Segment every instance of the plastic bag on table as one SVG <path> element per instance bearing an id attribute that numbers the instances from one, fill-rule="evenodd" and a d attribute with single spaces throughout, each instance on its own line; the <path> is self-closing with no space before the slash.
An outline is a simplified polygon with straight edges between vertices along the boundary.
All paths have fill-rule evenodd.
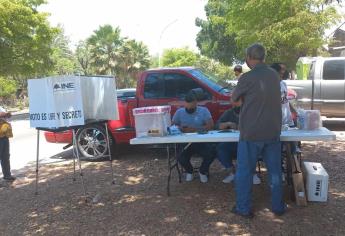
<path id="1" fill-rule="evenodd" d="M 304 130 L 313 130 L 318 129 L 323 126 L 322 125 L 321 117 L 320 112 L 319 110 L 308 110 L 300 109 L 296 112 L 298 112 L 297 123 L 298 128 Z"/>

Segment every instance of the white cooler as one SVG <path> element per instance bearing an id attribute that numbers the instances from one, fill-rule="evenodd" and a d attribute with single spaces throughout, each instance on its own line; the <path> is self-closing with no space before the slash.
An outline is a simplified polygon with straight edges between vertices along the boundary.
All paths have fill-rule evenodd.
<path id="1" fill-rule="evenodd" d="M 328 184 L 329 178 L 328 174 L 321 164 L 322 163 L 307 162 L 303 162 L 304 172 L 305 177 L 306 181 L 306 186 L 308 202 L 309 201 L 327 202 L 328 188 Z"/>
<path id="2" fill-rule="evenodd" d="M 171 106 L 153 106 L 151 107 L 145 107 L 137 108 L 133 109 L 133 113 L 135 120 L 136 137 L 151 136 L 167 136 L 167 129 L 171 124 L 171 118 L 170 114 Z"/>

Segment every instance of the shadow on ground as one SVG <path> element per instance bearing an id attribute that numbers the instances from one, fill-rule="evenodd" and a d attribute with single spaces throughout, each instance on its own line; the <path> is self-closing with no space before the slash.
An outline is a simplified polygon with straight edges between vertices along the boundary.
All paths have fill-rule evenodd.
<path id="1" fill-rule="evenodd" d="M 40 169 L 39 196 L 34 196 L 35 176 L 34 165 L 25 167 L 25 173 L 11 185 L 0 188 L 0 232 L 4 235 L 237 235 L 241 234 L 254 235 L 345 235 L 345 227 L 343 223 L 345 199 L 345 171 L 345 153 L 343 140 L 328 143 L 318 142 L 304 143 L 304 159 L 323 163 L 330 176 L 329 202 L 325 203 L 311 203 L 306 207 L 300 208 L 288 200 L 290 206 L 288 212 L 283 217 L 276 217 L 270 212 L 269 193 L 265 173 L 263 173 L 263 184 L 253 187 L 254 208 L 256 217 L 252 220 L 242 219 L 229 212 L 235 200 L 234 188 L 232 184 L 226 185 L 220 182 L 225 174 L 216 160 L 212 166 L 210 183 L 202 184 L 196 179 L 189 183 L 178 183 L 176 172 L 172 180 L 172 196 L 166 197 L 167 160 L 163 149 L 148 149 L 143 146 L 131 147 L 123 151 L 113 163 L 115 174 L 115 184 L 111 185 L 111 174 L 109 162 L 82 162 L 85 182 L 89 198 L 88 203 L 84 201 L 80 177 L 73 183 L 73 165 L 71 159 L 60 159 L 55 163 L 42 165 Z"/>

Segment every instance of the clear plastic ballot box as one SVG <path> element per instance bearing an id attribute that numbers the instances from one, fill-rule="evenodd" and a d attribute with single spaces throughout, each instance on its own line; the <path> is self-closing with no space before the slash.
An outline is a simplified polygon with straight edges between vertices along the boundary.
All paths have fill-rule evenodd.
<path id="1" fill-rule="evenodd" d="M 133 109 L 133 113 L 135 120 L 136 137 L 151 136 L 167 136 L 167 129 L 171 124 L 171 118 L 170 114 L 171 108 L 170 106 L 152 106 L 150 107 L 145 107 L 137 108 Z"/>
<path id="2" fill-rule="evenodd" d="M 30 125 L 32 127 L 53 128 L 83 125 L 88 121 L 101 120 L 118 120 L 118 112 L 115 79 L 114 77 L 80 76 L 57 76 L 38 79 L 30 79 L 28 82 Z"/>

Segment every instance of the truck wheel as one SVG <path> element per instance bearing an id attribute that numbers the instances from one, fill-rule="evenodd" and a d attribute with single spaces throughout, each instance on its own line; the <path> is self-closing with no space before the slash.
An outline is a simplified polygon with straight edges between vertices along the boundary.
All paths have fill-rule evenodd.
<path id="1" fill-rule="evenodd" d="M 82 159 L 91 160 L 98 160 L 109 159 L 106 156 L 109 152 L 107 144 L 107 137 L 105 129 L 101 125 L 97 125 L 87 126 L 78 130 L 76 134 L 77 144 L 77 148 L 80 154 Z M 111 134 L 109 134 L 110 147 L 111 149 L 115 146 Z"/>

